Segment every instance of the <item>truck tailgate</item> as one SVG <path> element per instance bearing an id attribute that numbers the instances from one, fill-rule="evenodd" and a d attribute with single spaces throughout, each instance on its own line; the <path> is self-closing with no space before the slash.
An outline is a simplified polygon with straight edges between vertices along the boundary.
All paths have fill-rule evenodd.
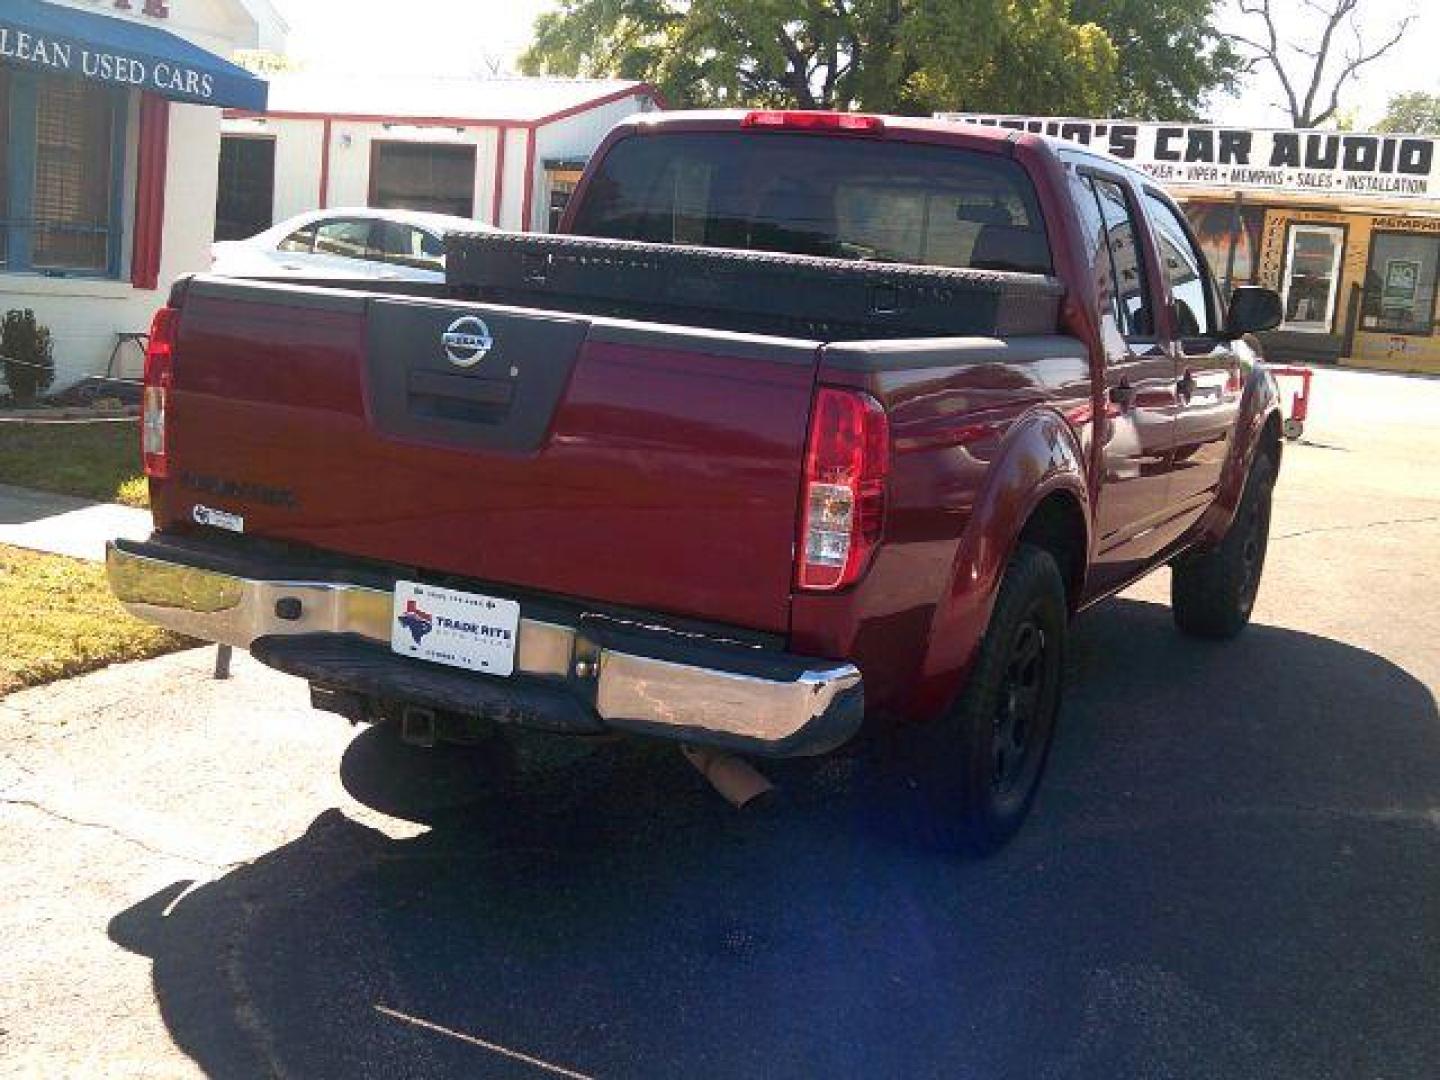
<path id="1" fill-rule="evenodd" d="M 774 632 L 787 630 L 797 500 L 818 343 L 472 303 L 197 278 L 183 294 L 169 410 L 170 479 L 151 482 L 158 527 L 186 527 L 210 508 L 243 517 L 243 532 L 490 583 Z"/>

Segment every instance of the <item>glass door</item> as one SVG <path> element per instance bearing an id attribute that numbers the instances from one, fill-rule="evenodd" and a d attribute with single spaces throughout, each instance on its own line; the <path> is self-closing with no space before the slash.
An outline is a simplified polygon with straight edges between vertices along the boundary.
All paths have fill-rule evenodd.
<path id="1" fill-rule="evenodd" d="M 1285 319 L 1281 329 L 1305 332 L 1328 333 L 1332 330 L 1340 267 L 1344 244 L 1344 230 L 1340 226 L 1299 224 L 1290 225 L 1287 244 L 1283 299 Z"/>

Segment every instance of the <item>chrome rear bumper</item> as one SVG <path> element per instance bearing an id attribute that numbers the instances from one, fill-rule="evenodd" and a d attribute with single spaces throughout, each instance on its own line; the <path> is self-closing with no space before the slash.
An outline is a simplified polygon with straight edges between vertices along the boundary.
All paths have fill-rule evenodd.
<path id="1" fill-rule="evenodd" d="M 648 627 L 626 639 L 633 647 L 621 649 L 594 642 L 571 626 L 525 616 L 523 604 L 517 639 L 516 676 L 509 680 L 467 673 L 462 677 L 485 682 L 490 692 L 499 684 L 514 698 L 525 698 L 527 686 L 542 687 L 552 702 L 557 686 L 573 692 L 604 726 L 774 756 L 817 754 L 843 743 L 858 729 L 863 711 L 862 675 L 852 663 L 804 660 L 708 639 L 694 649 L 705 662 L 687 662 L 684 654 L 690 637 Z M 142 620 L 200 639 L 249 649 L 260 639 L 339 636 L 383 646 L 385 663 L 453 682 L 457 675 L 422 662 L 389 655 L 394 594 L 387 589 L 343 582 L 272 578 L 205 566 L 203 560 L 168 548 L 118 541 L 107 547 L 107 573 L 112 591 L 129 612 Z M 404 692 L 413 692 L 414 677 L 403 679 Z M 527 714 L 522 710 L 505 710 L 507 718 Z M 646 650 L 647 634 L 658 648 Z"/>

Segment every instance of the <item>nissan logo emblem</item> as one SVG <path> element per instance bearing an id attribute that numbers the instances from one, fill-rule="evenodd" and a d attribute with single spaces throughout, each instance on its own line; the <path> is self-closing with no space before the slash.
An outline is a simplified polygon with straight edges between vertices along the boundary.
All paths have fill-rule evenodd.
<path id="1" fill-rule="evenodd" d="M 450 363 L 458 367 L 467 368 L 473 366 L 486 356 L 494 344 L 494 340 L 488 327 L 484 321 L 474 316 L 465 316 L 454 320 L 440 338 Z"/>

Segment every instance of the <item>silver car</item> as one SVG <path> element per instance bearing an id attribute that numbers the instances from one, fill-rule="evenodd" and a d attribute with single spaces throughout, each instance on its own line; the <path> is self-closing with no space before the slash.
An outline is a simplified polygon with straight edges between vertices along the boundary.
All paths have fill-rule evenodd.
<path id="1" fill-rule="evenodd" d="M 302 213 L 245 240 L 216 241 L 211 248 L 211 273 L 234 277 L 351 278 L 440 282 L 444 280 L 444 233 L 457 230 L 472 231 L 490 228 L 475 220 L 430 212 L 365 208 L 335 208 Z"/>

